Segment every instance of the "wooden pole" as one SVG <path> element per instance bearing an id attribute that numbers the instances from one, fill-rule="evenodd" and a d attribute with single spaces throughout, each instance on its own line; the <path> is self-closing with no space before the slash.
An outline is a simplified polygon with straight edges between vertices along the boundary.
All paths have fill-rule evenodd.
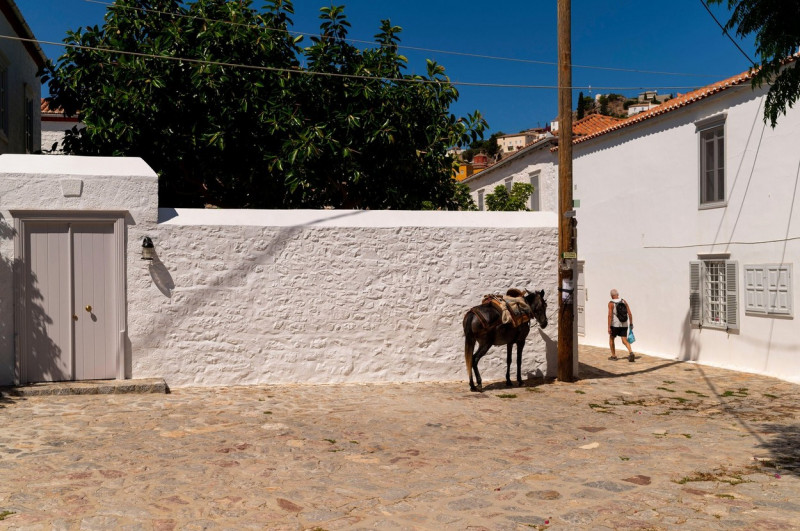
<path id="1" fill-rule="evenodd" d="M 558 350 L 558 367 L 557 374 L 559 381 L 574 381 L 574 311 L 576 295 L 573 291 L 575 287 L 573 279 L 573 266 L 576 258 L 575 241 L 575 222 L 573 206 L 572 162 L 572 87 L 571 52 L 571 0 L 558 0 L 558 74 L 559 96 L 558 100 L 559 154 L 559 270 L 558 277 L 559 289 Z"/>

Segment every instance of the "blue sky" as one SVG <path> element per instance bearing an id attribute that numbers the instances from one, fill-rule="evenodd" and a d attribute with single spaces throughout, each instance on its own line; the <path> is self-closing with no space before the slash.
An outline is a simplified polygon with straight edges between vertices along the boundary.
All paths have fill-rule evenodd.
<path id="1" fill-rule="evenodd" d="M 574 65 L 635 70 L 639 72 L 574 67 L 573 87 L 592 87 L 591 94 L 615 92 L 633 96 L 642 88 L 657 89 L 661 94 L 683 92 L 747 71 L 748 61 L 724 35 L 699 0 L 679 0 L 668 3 L 644 3 L 627 0 L 572 0 L 572 48 Z M 470 54 L 549 62 L 557 61 L 556 0 L 507 0 L 497 4 L 467 0 L 408 0 L 398 1 L 364 0 L 340 1 L 352 25 L 350 38 L 371 40 L 384 17 L 403 28 L 401 45 Z M 549 123 L 558 114 L 556 89 L 520 89 L 485 87 L 460 87 L 461 99 L 450 109 L 459 117 L 479 109 L 489 123 L 491 133 L 500 130 L 509 133 Z M 545 86 L 557 86 L 557 66 L 400 49 L 408 57 L 410 72 L 423 72 L 428 57 L 445 66 L 452 81 Z M 39 40 L 62 42 L 67 30 L 89 25 L 101 25 L 106 6 L 84 0 L 15 0 Z M 317 32 L 319 8 L 331 4 L 323 0 L 295 0 L 294 31 Z M 728 20 L 728 11 L 722 6 L 711 7 L 722 23 Z M 62 52 L 60 47 L 42 46 L 46 54 L 55 60 Z M 752 41 L 738 42 L 751 57 L 756 59 Z M 651 74 L 641 71 L 672 72 L 692 75 Z M 575 89 L 573 99 L 580 91 L 590 94 L 587 88 Z"/>

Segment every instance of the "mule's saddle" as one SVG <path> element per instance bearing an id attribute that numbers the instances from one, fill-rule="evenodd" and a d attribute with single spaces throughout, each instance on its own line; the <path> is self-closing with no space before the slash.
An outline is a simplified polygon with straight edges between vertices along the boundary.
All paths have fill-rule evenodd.
<path id="1" fill-rule="evenodd" d="M 531 308 L 524 299 L 524 292 L 514 288 L 510 288 L 506 295 L 494 294 L 485 295 L 482 300 L 482 304 L 490 304 L 501 312 L 502 320 L 503 324 L 511 323 L 515 328 L 527 322 L 532 318 L 533 312 Z"/>

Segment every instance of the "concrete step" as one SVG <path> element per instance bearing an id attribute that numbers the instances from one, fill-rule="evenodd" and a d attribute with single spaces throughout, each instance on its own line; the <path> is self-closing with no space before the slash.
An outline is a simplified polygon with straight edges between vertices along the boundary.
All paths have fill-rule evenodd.
<path id="1" fill-rule="evenodd" d="M 17 386 L 0 387 L 0 396 L 25 397 L 55 395 L 115 394 L 132 393 L 156 393 L 167 394 L 169 390 L 165 380 L 158 378 L 122 380 L 97 380 L 35 383 Z"/>

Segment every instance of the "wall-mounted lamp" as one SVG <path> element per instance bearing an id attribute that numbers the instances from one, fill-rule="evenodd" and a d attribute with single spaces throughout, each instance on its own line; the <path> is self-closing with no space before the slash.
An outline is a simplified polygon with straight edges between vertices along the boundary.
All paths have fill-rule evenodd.
<path id="1" fill-rule="evenodd" d="M 150 261 L 154 260 L 155 256 L 155 252 L 153 242 L 149 237 L 145 236 L 142 243 L 142 260 L 146 260 Z"/>

